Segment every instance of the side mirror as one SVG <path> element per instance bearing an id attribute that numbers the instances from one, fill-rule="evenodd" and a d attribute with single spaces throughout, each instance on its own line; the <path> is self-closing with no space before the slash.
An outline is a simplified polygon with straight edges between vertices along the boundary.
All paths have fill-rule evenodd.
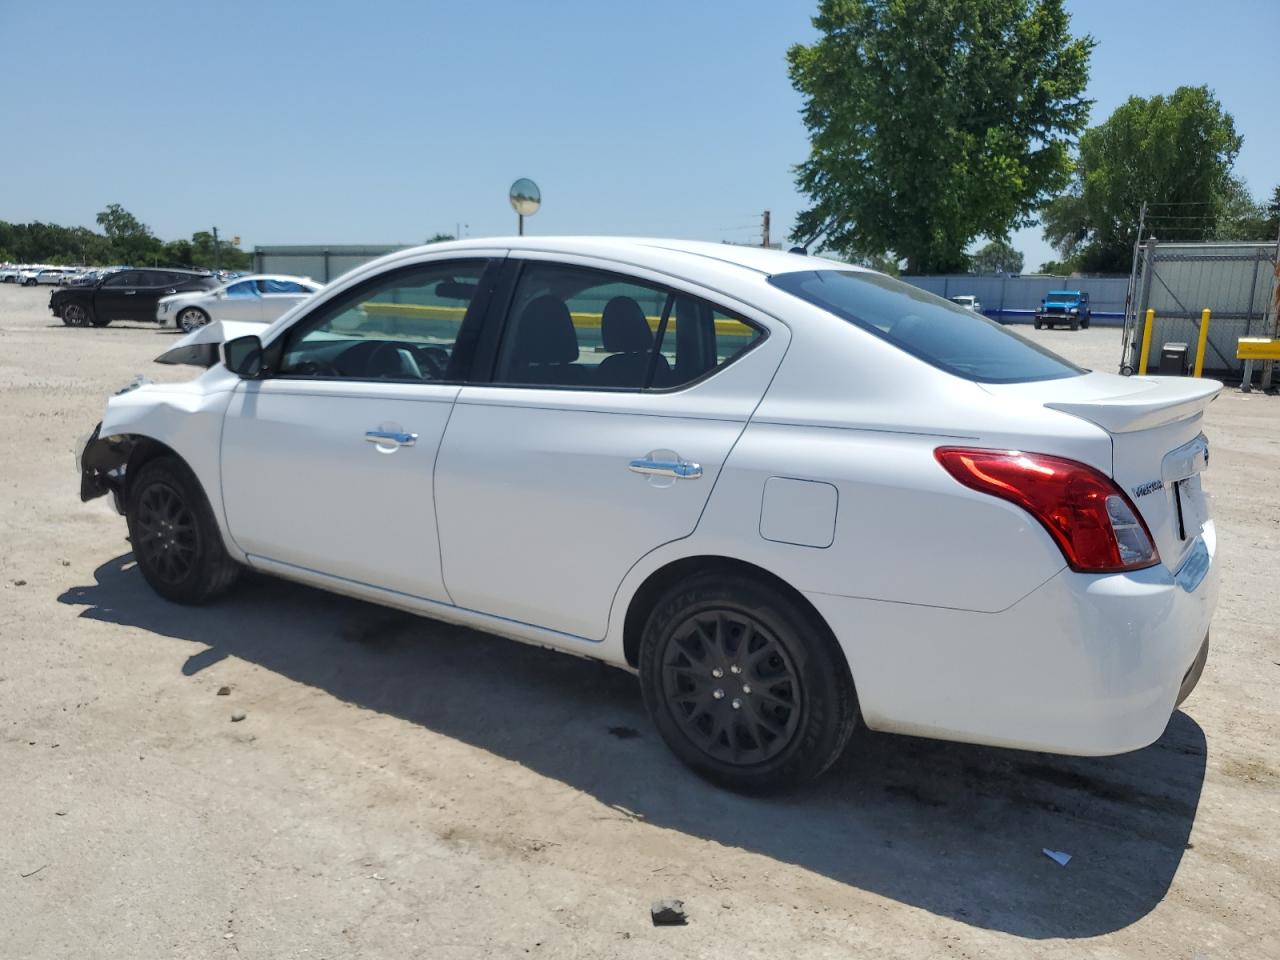
<path id="1" fill-rule="evenodd" d="M 247 335 L 224 342 L 222 346 L 223 364 L 243 379 L 259 379 L 263 373 L 263 350 L 261 340 L 255 335 Z"/>

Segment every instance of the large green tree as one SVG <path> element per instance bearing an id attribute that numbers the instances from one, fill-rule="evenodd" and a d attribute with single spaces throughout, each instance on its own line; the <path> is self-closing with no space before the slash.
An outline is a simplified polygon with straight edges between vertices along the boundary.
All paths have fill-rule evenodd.
<path id="1" fill-rule="evenodd" d="M 1070 174 L 1069 147 L 1087 121 L 1090 102 L 1084 98 L 1092 38 L 1072 36 L 1062 0 L 821 0 L 814 25 L 822 35 L 811 45 L 794 45 L 788 52 L 790 79 L 804 98 L 803 119 L 812 141 L 809 158 L 798 167 L 797 184 L 812 202 L 799 216 L 792 237 L 803 240 L 825 233 L 825 246 L 855 260 L 890 253 L 912 273 L 964 269 L 968 244 L 980 235 L 1001 236 L 1030 221 L 1032 212 L 1065 186 Z"/>
<path id="2" fill-rule="evenodd" d="M 110 244 L 112 259 L 123 264 L 146 264 L 154 262 L 161 252 L 163 246 L 147 226 L 117 203 L 112 203 L 97 214 L 96 221 L 102 229 Z"/>
<path id="3" fill-rule="evenodd" d="M 1005 239 L 997 239 L 991 241 L 972 254 L 970 258 L 970 268 L 972 272 L 979 274 L 1010 273 L 1020 273 L 1024 265 L 1024 256 Z"/>
<path id="4" fill-rule="evenodd" d="M 1230 210 L 1241 188 L 1230 172 L 1242 142 L 1231 117 L 1208 87 L 1178 87 L 1170 96 L 1131 97 L 1103 123 L 1084 132 L 1070 190 L 1046 205 L 1041 214 L 1045 238 L 1069 261 L 1084 271 L 1124 273 L 1130 269 L 1142 203 L 1150 204 L 1144 232 L 1165 241 L 1213 239 L 1230 217 Z"/>

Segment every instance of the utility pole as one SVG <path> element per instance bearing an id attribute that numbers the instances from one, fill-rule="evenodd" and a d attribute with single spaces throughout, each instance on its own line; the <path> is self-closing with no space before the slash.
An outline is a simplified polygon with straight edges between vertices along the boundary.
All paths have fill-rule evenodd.
<path id="1" fill-rule="evenodd" d="M 764 210 L 762 216 L 762 247 L 766 248 L 770 248 L 770 210 Z"/>
<path id="2" fill-rule="evenodd" d="M 220 270 L 220 250 L 218 232 L 218 228 L 214 225 L 212 232 L 214 247 L 215 264 L 214 268 L 216 272 Z"/>

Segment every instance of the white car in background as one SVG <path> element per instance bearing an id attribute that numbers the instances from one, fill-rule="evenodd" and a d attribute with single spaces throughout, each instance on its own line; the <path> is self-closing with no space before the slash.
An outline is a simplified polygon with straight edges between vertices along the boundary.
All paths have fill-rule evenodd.
<path id="1" fill-rule="evenodd" d="M 957 295 L 949 298 L 951 302 L 971 311 L 981 314 L 983 310 L 980 300 L 975 295 Z"/>
<path id="2" fill-rule="evenodd" d="M 60 286 L 66 284 L 69 279 L 76 275 L 77 271 L 72 268 L 61 268 L 55 267 L 41 270 L 36 275 L 37 284 L 44 285 Z"/>
<path id="3" fill-rule="evenodd" d="M 183 331 L 190 332 L 215 320 L 250 322 L 264 324 L 272 322 L 295 305 L 322 289 L 323 285 L 306 278 L 266 274 L 240 277 L 229 283 L 209 291 L 195 291 L 162 297 L 157 305 L 156 319 L 162 325 L 172 322 Z"/>
<path id="4" fill-rule="evenodd" d="M 737 789 L 785 787 L 818 775 L 837 759 L 855 727 L 1065 754 L 1119 754 L 1153 743 L 1201 676 L 1217 594 L 1216 537 L 1200 478 L 1209 460 L 1202 415 L 1222 385 L 1198 378 L 1125 377 L 1082 369 L 971 311 L 887 276 L 833 261 L 753 248 L 667 240 L 529 237 L 439 243 L 395 253 L 357 268 L 269 327 L 224 321 L 192 332 L 162 358 L 209 367 L 190 383 L 135 383 L 118 392 L 80 454 L 81 499 L 109 494 L 126 518 L 138 571 L 168 600 L 195 605 L 230 591 L 244 567 L 635 670 L 654 723 L 674 753 L 702 775 Z"/>

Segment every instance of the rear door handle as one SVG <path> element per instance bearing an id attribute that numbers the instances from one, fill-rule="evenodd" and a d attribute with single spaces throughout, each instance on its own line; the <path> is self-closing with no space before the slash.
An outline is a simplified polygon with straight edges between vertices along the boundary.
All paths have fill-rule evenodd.
<path id="1" fill-rule="evenodd" d="M 703 470 L 700 464 L 685 460 L 661 460 L 646 458 L 638 458 L 630 461 L 629 468 L 632 472 L 649 476 L 668 477 L 678 479 L 696 479 L 702 476 Z"/>
<path id="2" fill-rule="evenodd" d="M 416 433 L 394 431 L 372 430 L 365 433 L 365 440 L 376 444 L 380 450 L 392 451 L 401 447 L 407 447 L 414 446 L 418 437 Z"/>
<path id="3" fill-rule="evenodd" d="M 136 294 L 137 290 L 127 290 L 124 295 L 129 296 L 137 295 Z"/>

